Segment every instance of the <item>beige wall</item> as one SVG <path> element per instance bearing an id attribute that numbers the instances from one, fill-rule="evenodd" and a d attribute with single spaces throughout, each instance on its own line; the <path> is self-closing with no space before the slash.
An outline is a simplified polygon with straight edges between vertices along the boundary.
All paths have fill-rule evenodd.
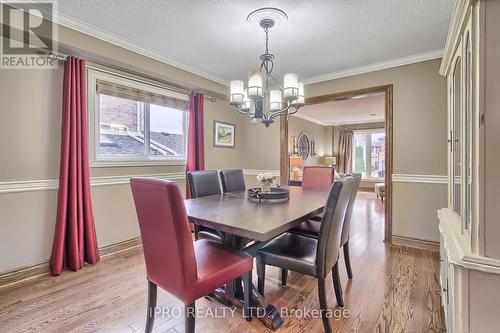
<path id="1" fill-rule="evenodd" d="M 243 162 L 245 168 L 259 170 L 279 170 L 280 166 L 280 120 L 278 119 L 268 128 L 267 128 L 261 124 L 251 124 L 248 118 L 244 117 L 243 124 L 243 133 L 242 133 L 244 142 L 243 147 Z"/>
<path id="2" fill-rule="evenodd" d="M 310 140 L 315 140 L 315 148 L 316 156 L 309 156 L 304 162 L 305 165 L 322 165 L 324 162 L 323 156 L 331 156 L 332 152 L 332 127 L 328 126 L 324 126 L 307 120 L 292 116 L 289 119 L 288 139 L 289 145 L 289 152 L 292 152 L 292 136 L 296 138 L 296 140 L 301 133 L 306 133 Z"/>
<path id="3" fill-rule="evenodd" d="M 0 70 L 0 183 L 24 181 L 41 181 L 58 179 L 59 169 L 60 132 L 62 103 L 62 82 L 63 74 L 62 66 L 56 70 Z M 50 255 L 56 214 L 57 188 L 0 194 L 0 272 L 46 262 Z M 215 96 L 222 96 L 228 93 L 227 87 L 66 28 L 60 28 L 59 37 L 63 52 L 81 56 L 95 63 L 106 64 L 159 80 L 174 83 Z M 245 135 L 246 118 L 236 114 L 226 101 L 218 99 L 214 102 L 205 98 L 205 137 L 206 167 L 210 169 L 233 168 L 247 168 L 244 163 Z M 140 236 L 130 190 L 128 184 L 91 186 L 98 243 L 100 247 L 116 243 Z M 123 167 L 91 168 L 91 177 L 126 175 L 160 174 L 183 171 L 185 166 L 173 166 Z M 236 125 L 236 149 L 213 147 L 213 120 L 219 120 Z M 261 169 L 262 158 L 255 158 L 260 152 L 256 149 L 248 159 L 254 169 Z M 185 187 L 185 180 L 176 180 L 183 192 Z M 258 147 L 265 145 L 263 140 Z"/>
<path id="4" fill-rule="evenodd" d="M 62 87 L 62 70 L 54 70 L 0 70 L 0 108 L 0 182 L 34 181 L 58 179 Z M 437 78 L 437 61 L 402 67 L 308 86 L 305 93 L 311 96 L 390 83 L 394 84 L 395 108 L 395 173 L 444 174 L 445 138 L 444 116 L 445 91 L 443 78 Z M 0 194 L 0 272 L 45 262 L 50 255 L 55 217 L 57 190 L 50 189 Z M 216 169 L 228 167 L 262 170 L 279 170 L 279 120 L 268 129 L 261 125 L 250 125 L 248 119 L 235 113 L 224 101 L 211 102 L 205 99 L 205 135 L 206 167 Z M 97 63 L 106 64 L 218 96 L 226 96 L 228 88 L 219 84 L 66 28 L 60 28 L 59 35 L 62 51 L 83 57 Z M 105 246 L 138 236 L 138 229 L 130 192 L 127 184 L 92 187 L 97 235 L 99 246 Z M 153 166 L 155 167 L 93 168 L 90 176 L 140 175 L 183 171 L 184 166 Z M 236 124 L 236 149 L 213 147 L 213 119 Z M 416 216 L 403 220 L 404 205 L 395 196 L 394 223 L 402 235 L 411 236 L 412 229 L 404 226 L 415 224 Z M 420 237 L 434 240 L 433 229 Z M 254 176 L 247 176 L 251 187 Z M 182 180 L 178 182 L 182 190 L 185 185 Z M 445 200 L 437 194 L 436 201 Z"/>
<path id="5" fill-rule="evenodd" d="M 433 60 L 415 64 L 308 85 L 305 92 L 309 96 L 317 96 L 370 87 L 392 84 L 394 94 L 393 117 L 393 173 L 398 174 L 423 175 L 446 175 L 446 80 L 438 74 L 440 60 Z M 437 185 L 394 182 L 393 187 L 394 194 L 393 201 L 393 235 L 438 241 L 439 237 L 438 229 L 435 217 L 437 208 L 446 206 L 446 184 Z M 443 188 L 435 191 L 435 186 Z M 426 200 L 421 200 L 424 195 Z"/>

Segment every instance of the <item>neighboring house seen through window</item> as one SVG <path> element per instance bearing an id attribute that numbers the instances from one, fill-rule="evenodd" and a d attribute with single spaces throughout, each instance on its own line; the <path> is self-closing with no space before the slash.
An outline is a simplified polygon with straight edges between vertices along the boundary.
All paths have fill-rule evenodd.
<path id="1" fill-rule="evenodd" d="M 89 89 L 94 96 L 88 100 L 94 102 L 91 113 L 94 121 L 91 131 L 91 137 L 94 141 L 94 149 L 92 161 L 94 166 L 121 165 L 172 164 L 184 164 L 186 153 L 186 139 L 188 100 L 188 96 L 133 80 L 96 71 L 92 71 L 89 76 Z"/>
<path id="2" fill-rule="evenodd" d="M 373 130 L 354 131 L 352 162 L 353 164 L 353 172 L 357 172 L 361 173 L 363 178 L 370 179 L 385 178 L 385 129 L 376 129 Z"/>

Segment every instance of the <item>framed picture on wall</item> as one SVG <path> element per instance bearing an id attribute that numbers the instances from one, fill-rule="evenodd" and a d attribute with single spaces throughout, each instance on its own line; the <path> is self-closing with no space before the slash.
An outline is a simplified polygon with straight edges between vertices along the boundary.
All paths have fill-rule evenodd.
<path id="1" fill-rule="evenodd" d="M 218 121 L 214 121 L 214 147 L 235 148 L 235 125 Z"/>

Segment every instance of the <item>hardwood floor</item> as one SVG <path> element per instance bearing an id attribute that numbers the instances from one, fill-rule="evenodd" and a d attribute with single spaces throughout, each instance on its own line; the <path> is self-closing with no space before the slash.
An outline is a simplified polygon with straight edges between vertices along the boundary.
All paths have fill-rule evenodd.
<path id="1" fill-rule="evenodd" d="M 331 322 L 335 332 L 445 332 L 444 321 L 440 305 L 438 278 L 438 255 L 432 252 L 387 245 L 383 243 L 383 204 L 371 193 L 359 192 L 353 216 L 350 245 L 354 278 L 348 281 L 344 264 L 341 257 L 341 278 L 344 291 L 345 308 L 336 310 L 334 317 L 341 312 L 348 315 L 336 320 L 332 318 Z M 0 332 L 118 332 L 144 332 L 147 292 L 144 264 L 141 247 L 103 259 L 96 267 L 86 267 L 78 272 L 66 272 L 57 277 L 42 277 L 26 285 L 4 291 L 0 295 Z M 290 310 L 319 309 L 316 280 L 290 271 L 287 286 L 281 288 L 279 271 L 269 266 L 266 277 L 266 299 L 278 308 L 285 307 Z M 271 332 L 255 319 L 249 323 L 242 318 L 239 310 L 234 310 L 234 317 L 227 308 L 214 301 L 204 298 L 195 303 L 200 311 L 214 316 L 196 319 L 196 332 Z M 184 332 L 183 318 L 178 318 L 176 311 L 183 308 L 179 301 L 159 289 L 158 305 L 173 315 L 156 317 L 154 332 Z M 277 332 L 323 332 L 321 318 L 296 317 L 285 318 L 285 325 Z M 328 303 L 331 309 L 335 309 L 335 298 L 330 275 L 327 286 Z M 225 318 L 212 318 L 224 310 L 228 311 Z"/>

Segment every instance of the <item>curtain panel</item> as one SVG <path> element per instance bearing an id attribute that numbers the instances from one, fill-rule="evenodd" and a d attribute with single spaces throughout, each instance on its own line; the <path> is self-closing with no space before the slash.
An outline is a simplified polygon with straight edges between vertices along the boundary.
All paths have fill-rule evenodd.
<path id="1" fill-rule="evenodd" d="M 69 56 L 66 61 L 64 70 L 63 103 L 61 133 L 60 173 L 59 184 L 56 222 L 52 252 L 50 262 L 51 271 L 53 275 L 59 275 L 66 268 L 76 271 L 83 267 L 84 263 L 95 264 L 99 261 L 99 252 L 96 237 L 90 189 L 90 183 L 88 153 L 88 139 L 86 107 L 86 88 L 85 61 Z"/>
<path id="2" fill-rule="evenodd" d="M 186 172 L 191 171 L 204 170 L 205 168 L 204 152 L 203 107 L 203 94 L 194 92 L 190 94 L 189 113 L 188 142 L 186 168 Z M 188 184 L 186 180 L 186 198 L 190 198 L 190 192 Z"/>
<path id="3" fill-rule="evenodd" d="M 354 133 L 353 129 L 343 128 L 340 131 L 339 139 L 338 162 L 337 166 L 338 168 L 338 172 L 347 174 L 352 172 L 352 157 L 353 141 Z"/>

